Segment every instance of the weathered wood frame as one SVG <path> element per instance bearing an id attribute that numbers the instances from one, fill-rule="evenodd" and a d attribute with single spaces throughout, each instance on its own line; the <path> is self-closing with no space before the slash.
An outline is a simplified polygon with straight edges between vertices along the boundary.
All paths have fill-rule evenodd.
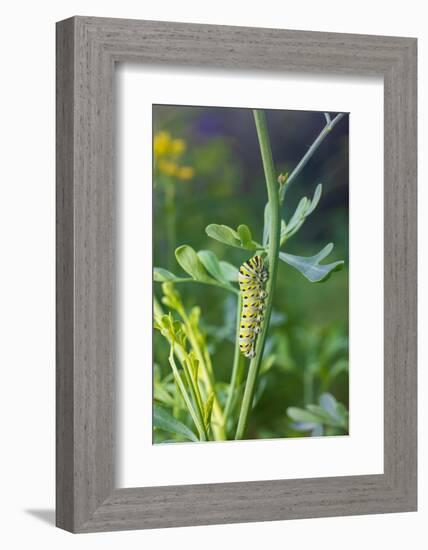
<path id="1" fill-rule="evenodd" d="M 288 519 L 293 518 L 413 511 L 417 507 L 416 274 L 416 214 L 417 114 L 416 38 L 373 36 L 112 19 L 76 17 L 57 23 L 57 526 L 73 532 L 83 532 Z M 256 71 L 336 72 L 341 74 L 380 75 L 384 78 L 384 220 L 385 224 L 384 403 L 384 474 L 378 475 L 183 486 L 119 489 L 114 487 L 115 427 L 114 417 L 115 315 L 115 255 L 114 108 L 114 70 L 116 62 L 212 67 Z"/>

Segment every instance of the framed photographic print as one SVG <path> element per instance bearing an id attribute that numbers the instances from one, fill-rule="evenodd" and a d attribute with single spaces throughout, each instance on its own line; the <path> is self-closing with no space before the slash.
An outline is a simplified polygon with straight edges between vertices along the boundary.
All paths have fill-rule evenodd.
<path id="1" fill-rule="evenodd" d="M 80 17 L 57 23 L 57 526 L 73 532 L 85 532 L 407 511 L 416 510 L 416 39 Z"/>

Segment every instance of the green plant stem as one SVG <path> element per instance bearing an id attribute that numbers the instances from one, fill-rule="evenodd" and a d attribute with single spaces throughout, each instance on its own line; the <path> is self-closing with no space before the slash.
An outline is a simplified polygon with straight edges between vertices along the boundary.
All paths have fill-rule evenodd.
<path id="1" fill-rule="evenodd" d="M 326 120 L 326 124 L 300 161 L 287 179 L 284 187 L 283 185 L 280 195 L 280 202 L 282 203 L 285 196 L 285 192 L 300 173 L 328 134 L 341 119 L 344 115 L 344 113 L 339 113 L 332 121 L 329 115 L 325 112 Z"/>
<path id="2" fill-rule="evenodd" d="M 182 363 L 182 367 L 193 402 L 195 411 L 199 422 L 202 427 L 204 436 L 207 441 L 209 438 L 205 425 L 203 413 L 203 407 L 201 398 L 199 390 L 198 381 L 194 379 L 192 375 L 190 366 L 186 360 Z"/>
<path id="3" fill-rule="evenodd" d="M 270 214 L 269 248 L 268 252 L 269 276 L 266 287 L 267 294 L 264 321 L 256 343 L 255 357 L 251 360 L 244 392 L 235 439 L 244 439 L 249 417 L 252 407 L 257 379 L 262 359 L 265 342 L 269 326 L 278 265 L 280 238 L 279 192 L 271 149 L 265 114 L 263 110 L 254 110 L 254 118 L 259 142 L 267 189 Z"/>
<path id="4" fill-rule="evenodd" d="M 203 417 L 203 403 L 199 385 L 198 380 L 197 371 L 195 376 L 194 377 L 190 362 L 189 361 L 187 357 L 186 362 L 186 369 L 189 379 L 189 383 L 191 383 L 193 388 L 194 388 L 194 393 L 196 402 L 202 414 L 202 419 Z"/>
<path id="5" fill-rule="evenodd" d="M 241 315 L 242 301 L 240 293 L 237 300 L 236 317 L 236 334 L 233 364 L 231 379 L 228 390 L 228 394 L 224 412 L 225 426 L 228 420 L 231 416 L 236 402 L 236 393 L 242 381 L 245 364 L 243 355 L 240 350 L 239 343 L 240 315 Z"/>

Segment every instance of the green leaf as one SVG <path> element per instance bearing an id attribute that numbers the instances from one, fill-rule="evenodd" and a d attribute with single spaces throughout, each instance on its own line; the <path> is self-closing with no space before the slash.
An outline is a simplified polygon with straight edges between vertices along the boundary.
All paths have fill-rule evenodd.
<path id="1" fill-rule="evenodd" d="M 348 427 L 348 412 L 345 406 L 334 398 L 334 396 L 329 393 L 324 393 L 320 396 L 319 401 L 320 405 L 333 417 L 338 425 L 347 429 Z"/>
<path id="2" fill-rule="evenodd" d="M 212 251 L 206 250 L 200 250 L 197 254 L 203 265 L 210 275 L 220 282 L 225 283 L 228 281 L 224 276 L 220 263 L 216 255 Z"/>
<path id="3" fill-rule="evenodd" d="M 198 379 L 199 365 L 199 361 L 196 357 L 195 352 L 192 350 L 188 355 L 187 359 L 190 367 L 190 370 L 193 381 L 197 384 Z"/>
<path id="4" fill-rule="evenodd" d="M 236 282 L 238 281 L 238 277 L 239 271 L 237 267 L 225 261 L 221 261 L 219 262 L 222 273 L 222 274 L 225 280 L 231 282 Z"/>
<path id="5" fill-rule="evenodd" d="M 184 271 L 197 281 L 212 282 L 212 279 L 208 275 L 203 264 L 197 254 L 192 247 L 186 245 L 182 245 L 175 250 L 175 254 L 177 261 Z"/>
<path id="6" fill-rule="evenodd" d="M 208 236 L 218 241 L 231 246 L 242 249 L 244 248 L 252 251 L 263 247 L 251 239 L 251 233 L 247 225 L 241 225 L 237 228 L 242 232 L 240 234 L 228 226 L 215 224 L 209 224 L 205 230 Z"/>
<path id="7" fill-rule="evenodd" d="M 172 289 L 171 283 L 186 283 L 196 281 L 217 285 L 220 283 L 224 288 L 234 292 L 239 292 L 229 282 L 237 282 L 238 278 L 238 269 L 227 262 L 219 261 L 213 252 L 207 250 L 199 251 L 197 254 L 190 246 L 184 245 L 176 249 L 176 257 L 178 262 L 181 266 L 192 278 L 182 277 L 178 276 L 166 269 L 155 267 L 153 271 L 153 277 L 155 282 L 159 282 L 170 285 Z M 175 300 L 172 300 L 170 296 L 166 295 L 161 301 L 169 307 L 176 309 Z"/>
<path id="8" fill-rule="evenodd" d="M 342 421 L 334 415 L 331 414 L 320 405 L 307 405 L 307 410 L 312 413 L 319 416 L 321 422 L 326 425 L 336 427 L 342 427 Z"/>
<path id="9" fill-rule="evenodd" d="M 206 232 L 208 236 L 216 240 L 225 244 L 239 248 L 241 248 L 241 241 L 238 234 L 231 228 L 225 225 L 211 224 L 206 227 Z"/>
<path id="10" fill-rule="evenodd" d="M 289 238 L 294 235 L 298 231 L 305 221 L 308 216 L 314 211 L 318 204 L 321 197 L 322 191 L 322 184 L 318 184 L 315 190 L 312 200 L 310 200 L 306 197 L 303 197 L 300 201 L 294 213 L 286 226 L 285 233 L 281 228 L 281 238 Z"/>
<path id="11" fill-rule="evenodd" d="M 215 393 L 211 392 L 207 399 L 207 400 L 204 406 L 204 420 L 205 426 L 209 426 L 211 420 L 211 416 L 213 407 L 214 399 L 214 394 Z"/>
<path id="12" fill-rule="evenodd" d="M 312 423 L 322 423 L 322 421 L 318 415 L 304 409 L 299 408 L 295 407 L 288 407 L 287 412 L 288 416 L 293 420 L 297 422 Z"/>
<path id="13" fill-rule="evenodd" d="M 281 234 L 281 238 L 286 238 L 287 240 L 297 233 L 303 224 L 305 220 L 305 217 L 302 217 L 297 223 L 293 224 L 292 228 L 287 227 L 287 228 L 286 232 L 282 235 Z"/>
<path id="14" fill-rule="evenodd" d="M 305 410 L 297 407 L 291 407 L 287 409 L 287 413 L 290 418 L 296 422 L 307 424 L 320 424 L 332 428 L 341 428 L 347 431 L 348 427 L 348 412 L 343 404 L 336 401 L 336 400 L 330 393 L 323 393 L 319 399 L 319 405 L 306 405 Z"/>
<path id="15" fill-rule="evenodd" d="M 344 261 L 338 261 L 328 264 L 320 264 L 319 262 L 329 255 L 335 245 L 329 243 L 316 255 L 308 257 L 297 256 L 283 252 L 279 252 L 279 256 L 281 260 L 290 265 L 299 271 L 311 282 L 321 282 L 327 280 L 333 271 L 339 271 L 344 266 Z"/>
<path id="16" fill-rule="evenodd" d="M 166 405 L 171 407 L 175 405 L 175 401 L 174 399 L 170 394 L 163 386 L 161 382 L 159 382 L 154 384 L 154 399 Z"/>
<path id="17" fill-rule="evenodd" d="M 182 436 L 191 441 L 197 442 L 199 440 L 195 434 L 184 424 L 176 419 L 164 408 L 154 404 L 153 422 L 154 428 L 163 430 L 168 432 L 177 434 Z"/>
<path id="18" fill-rule="evenodd" d="M 322 424 L 325 426 L 333 428 L 341 428 L 347 431 L 348 427 L 348 412 L 343 404 L 336 401 L 336 399 L 330 393 L 323 393 L 319 399 L 319 405 L 308 404 L 305 409 L 290 407 L 287 411 L 288 416 L 296 422 L 307 424 Z"/>
<path id="19" fill-rule="evenodd" d="M 321 406 L 324 409 L 330 414 L 333 416 L 337 415 L 336 414 L 337 408 L 337 402 L 333 395 L 329 393 L 323 393 L 319 398 L 319 402 Z"/>
<path id="20" fill-rule="evenodd" d="M 304 216 L 304 213 L 306 208 L 308 204 L 308 200 L 307 197 L 302 197 L 298 204 L 298 205 L 294 213 L 289 221 L 287 225 L 289 231 L 291 231 L 301 220 Z"/>
<path id="21" fill-rule="evenodd" d="M 314 195 L 310 204 L 306 210 L 305 215 L 306 218 L 309 215 L 314 211 L 318 204 L 321 197 L 322 191 L 322 184 L 318 184 L 315 190 Z"/>
<path id="22" fill-rule="evenodd" d="M 248 226 L 244 224 L 242 224 L 238 226 L 237 231 L 241 241 L 243 247 L 249 249 L 253 249 L 253 251 L 256 247 L 253 242 L 252 239 L 252 235 L 250 230 Z"/>
<path id="23" fill-rule="evenodd" d="M 177 276 L 169 271 L 165 269 L 157 267 L 154 267 L 153 271 L 153 275 L 154 281 L 159 282 L 175 281 L 177 278 Z"/>

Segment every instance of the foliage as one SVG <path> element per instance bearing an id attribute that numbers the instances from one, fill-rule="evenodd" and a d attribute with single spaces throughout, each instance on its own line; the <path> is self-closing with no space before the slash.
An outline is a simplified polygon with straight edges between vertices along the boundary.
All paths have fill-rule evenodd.
<path id="1" fill-rule="evenodd" d="M 168 358 L 176 385 L 179 393 L 199 435 L 199 440 L 208 440 L 214 437 L 218 439 L 224 439 L 224 419 L 217 396 L 211 359 L 207 348 L 205 336 L 200 328 L 200 308 L 194 307 L 188 314 L 184 308 L 180 295 L 169 281 L 163 284 L 163 296 L 162 301 L 170 310 L 169 314 L 162 314 L 160 305 L 155 310 L 154 317 L 155 327 L 168 342 L 170 349 Z M 179 319 L 174 318 L 171 310 L 178 314 Z M 168 394 L 167 403 L 161 398 L 165 404 L 171 402 Z M 155 398 L 159 398 L 159 391 Z"/>
<path id="2" fill-rule="evenodd" d="M 348 434 L 348 412 L 345 406 L 337 401 L 330 393 L 323 393 L 319 398 L 319 405 L 309 404 L 304 408 L 290 407 L 286 410 L 288 415 L 294 422 L 293 426 L 297 431 L 306 432 L 311 432 L 311 436 L 334 435 L 339 435 Z"/>
<path id="3" fill-rule="evenodd" d="M 283 252 L 278 253 L 281 260 L 295 268 L 311 282 L 322 282 L 327 280 L 330 276 L 332 272 L 342 269 L 345 261 L 338 261 L 328 264 L 320 264 L 320 261 L 330 254 L 334 247 L 333 243 L 329 243 L 319 252 L 313 256 L 307 257 L 297 256 Z"/>

